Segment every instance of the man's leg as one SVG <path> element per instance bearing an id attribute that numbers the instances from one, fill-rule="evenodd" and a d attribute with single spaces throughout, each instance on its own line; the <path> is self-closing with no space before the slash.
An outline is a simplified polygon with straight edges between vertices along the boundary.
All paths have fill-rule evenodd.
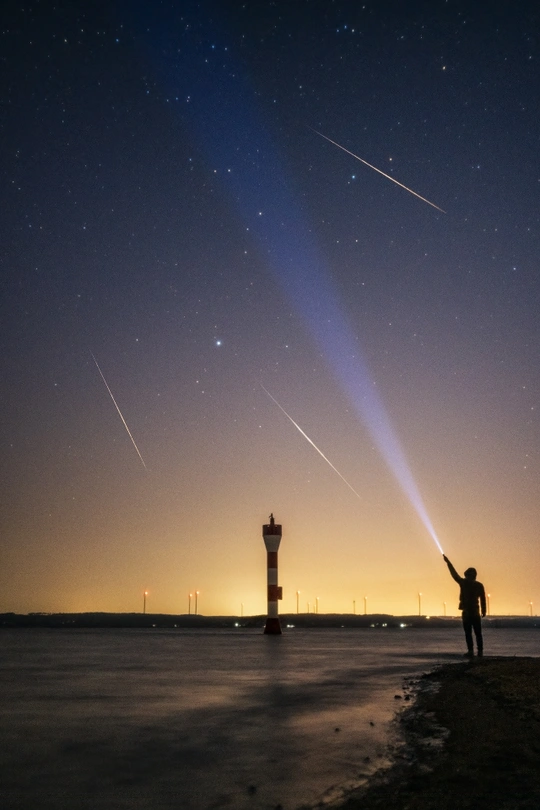
<path id="1" fill-rule="evenodd" d="M 483 640 L 482 631 L 481 616 L 475 616 L 472 620 L 472 624 L 474 631 L 476 639 L 477 648 L 478 656 L 483 656 Z"/>
<path id="2" fill-rule="evenodd" d="M 473 644 L 472 629 L 473 625 L 472 624 L 471 617 L 464 610 L 462 613 L 462 621 L 465 634 L 466 642 L 468 651 L 467 655 L 472 656 L 474 655 Z"/>

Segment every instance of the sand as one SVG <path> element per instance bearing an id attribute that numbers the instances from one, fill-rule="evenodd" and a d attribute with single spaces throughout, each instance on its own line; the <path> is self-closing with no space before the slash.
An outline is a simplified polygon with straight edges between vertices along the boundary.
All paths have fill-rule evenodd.
<path id="1" fill-rule="evenodd" d="M 540 658 L 486 658 L 443 666 L 419 679 L 414 705 L 401 712 L 396 719 L 404 744 L 394 750 L 394 765 L 366 789 L 356 792 L 341 806 L 342 810 L 459 810 L 467 808 L 484 810 L 540 810 Z"/>

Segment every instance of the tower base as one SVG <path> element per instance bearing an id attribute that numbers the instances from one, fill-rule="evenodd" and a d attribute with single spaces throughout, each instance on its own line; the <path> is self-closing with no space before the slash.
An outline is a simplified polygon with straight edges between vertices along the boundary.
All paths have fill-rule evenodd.
<path id="1" fill-rule="evenodd" d="M 264 634 L 282 634 L 282 632 L 279 618 L 273 617 L 267 617 L 265 626 L 264 630 Z"/>

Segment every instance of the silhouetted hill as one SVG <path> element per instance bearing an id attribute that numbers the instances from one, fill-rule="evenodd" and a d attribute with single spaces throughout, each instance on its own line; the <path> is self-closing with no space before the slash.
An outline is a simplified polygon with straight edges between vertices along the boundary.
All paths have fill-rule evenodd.
<path id="1" fill-rule="evenodd" d="M 193 628 L 263 628 L 267 616 L 261 615 L 247 617 L 190 615 L 88 612 L 84 613 L 34 613 L 26 614 L 6 613 L 0 614 L 0 627 L 7 628 L 39 627 L 50 628 Z M 295 628 L 403 628 L 456 627 L 461 626 L 461 619 L 456 617 L 398 616 L 383 614 L 360 615 L 348 614 L 302 614 L 281 614 L 280 619 L 283 631 Z M 514 616 L 502 616 L 483 619 L 486 627 L 535 628 L 540 627 L 539 617 Z"/>

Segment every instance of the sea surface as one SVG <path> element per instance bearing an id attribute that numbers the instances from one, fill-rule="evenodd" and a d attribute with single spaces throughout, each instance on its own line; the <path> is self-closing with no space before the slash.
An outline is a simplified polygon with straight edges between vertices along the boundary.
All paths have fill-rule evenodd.
<path id="1" fill-rule="evenodd" d="M 376 629 L 287 629 L 282 636 L 264 636 L 260 630 L 62 629 L 0 630 L 0 805 L 5 810 L 13 808 L 119 810 L 206 810 L 211 808 L 289 810 L 333 803 L 387 764 L 387 748 L 396 731 L 395 714 L 406 705 L 407 682 L 442 663 L 460 660 L 464 648 L 461 629 Z M 536 629 L 485 629 L 486 655 L 540 655 L 540 633 Z"/>

